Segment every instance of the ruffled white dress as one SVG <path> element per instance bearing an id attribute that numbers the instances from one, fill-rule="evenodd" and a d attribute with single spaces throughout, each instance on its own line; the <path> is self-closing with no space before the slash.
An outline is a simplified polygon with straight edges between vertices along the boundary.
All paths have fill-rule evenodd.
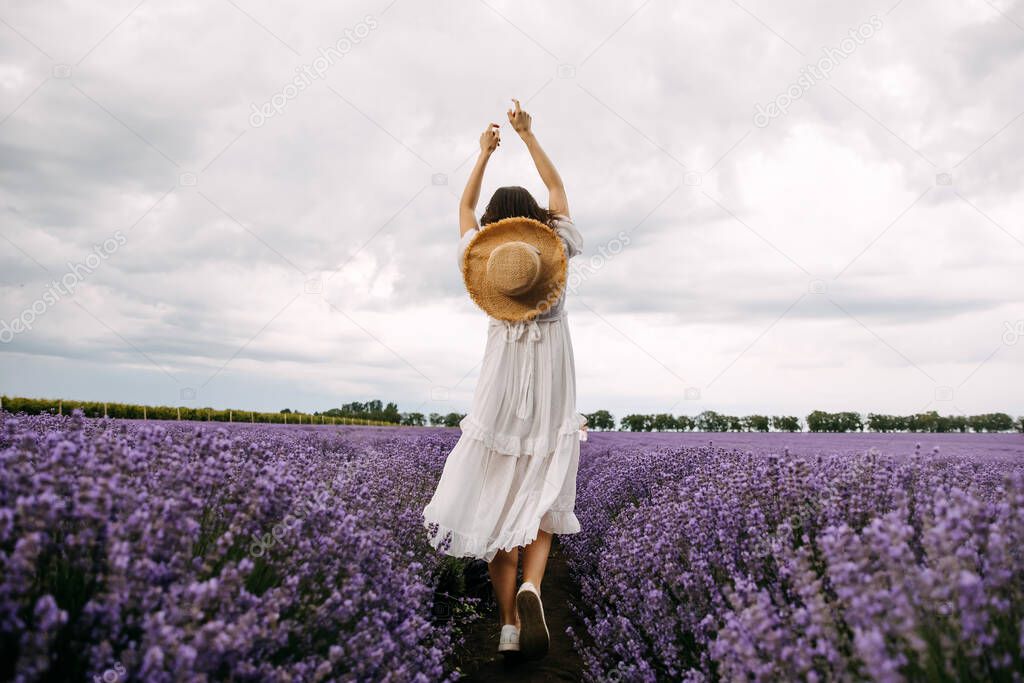
<path id="1" fill-rule="evenodd" d="M 571 534 L 581 531 L 574 509 L 580 448 L 579 431 L 586 418 L 576 412 L 575 366 L 563 295 L 556 305 L 531 322 L 510 323 L 489 318 L 484 357 L 470 412 L 461 422 L 462 435 L 448 457 L 434 494 L 423 513 L 431 544 L 451 556 L 480 558 L 490 562 L 498 550 L 530 544 L 536 537 L 539 529 L 556 534 Z M 552 226 L 561 238 L 569 259 L 582 251 L 582 237 L 569 217 L 559 217 Z M 477 229 L 467 231 L 459 243 L 458 258 L 460 269 L 465 251 Z"/>

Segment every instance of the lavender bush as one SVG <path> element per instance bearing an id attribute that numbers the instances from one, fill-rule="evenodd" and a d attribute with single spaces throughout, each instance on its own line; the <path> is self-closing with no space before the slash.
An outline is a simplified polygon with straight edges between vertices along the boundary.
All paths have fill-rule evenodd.
<path id="1" fill-rule="evenodd" d="M 455 679 L 457 629 L 472 617 L 473 604 L 462 595 L 464 562 L 436 554 L 426 541 L 421 514 L 459 432 L 441 429 L 381 429 L 113 421 L 0 414 L 0 679 L 23 681 L 107 680 L 180 681 L 430 681 Z M 561 539 L 580 585 L 582 629 L 573 635 L 591 681 L 829 680 L 1020 680 L 1024 665 L 1024 471 L 1021 440 L 1008 435 L 941 435 L 942 450 L 915 447 L 898 435 L 745 435 L 633 435 L 593 434 L 582 450 L 577 511 L 584 531 Z M 884 445 L 892 455 L 868 452 Z"/>
<path id="2" fill-rule="evenodd" d="M 443 431 L 386 432 L 239 426 L 232 429 L 38 416 L 0 415 L 0 678 L 21 681 L 90 679 L 111 671 L 122 680 L 249 680 L 432 681 L 450 678 L 445 663 L 452 644 L 452 620 L 436 615 L 435 590 L 444 564 L 423 539 L 420 514 L 457 434 Z"/>
<path id="3" fill-rule="evenodd" d="M 702 447 L 638 446 L 621 438 L 592 439 L 582 461 L 577 511 L 585 532 L 563 540 L 581 588 L 581 614 L 588 632 L 574 634 L 591 680 L 645 681 L 776 680 L 1021 680 L 1024 663 L 1024 480 L 1020 465 L 999 461 L 921 455 L 808 455 L 757 453 Z"/>

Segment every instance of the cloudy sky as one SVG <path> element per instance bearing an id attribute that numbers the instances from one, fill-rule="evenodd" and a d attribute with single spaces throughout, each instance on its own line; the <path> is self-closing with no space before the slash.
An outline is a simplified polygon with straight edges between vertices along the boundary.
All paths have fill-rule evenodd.
<path id="1" fill-rule="evenodd" d="M 991 0 L 670 3 L 662 0 L 594 4 L 480 0 L 279 3 L 255 0 L 30 3 L 16 0 L 0 8 L 0 393 L 173 405 L 316 410 L 375 396 L 421 412 L 467 411 L 484 345 L 486 320 L 465 295 L 456 265 L 457 201 L 486 123 L 503 122 L 503 143 L 489 164 L 481 205 L 499 185 L 520 184 L 545 201 L 544 188 L 503 114 L 514 96 L 533 114 L 535 131 L 565 180 L 573 216 L 586 241 L 568 303 L 576 357 L 580 411 L 808 413 L 811 409 L 907 412 L 1024 412 L 1024 188 L 1024 1 Z"/>

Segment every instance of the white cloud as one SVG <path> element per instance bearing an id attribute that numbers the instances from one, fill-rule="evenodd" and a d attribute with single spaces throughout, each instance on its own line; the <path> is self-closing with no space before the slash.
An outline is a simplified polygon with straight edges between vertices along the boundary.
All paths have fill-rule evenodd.
<path id="1" fill-rule="evenodd" d="M 65 267 L 119 229 L 129 241 L 83 284 L 73 299 L 53 305 L 31 330 L 0 348 L 0 392 L 176 404 L 181 387 L 199 387 L 199 403 L 257 409 L 316 409 L 376 396 L 425 412 L 467 409 L 487 323 L 465 296 L 455 263 L 456 207 L 480 130 L 491 120 L 501 122 L 510 96 L 528 99 L 538 135 L 561 172 L 590 257 L 623 229 L 632 243 L 585 280 L 570 301 L 581 410 L 694 412 L 702 408 L 803 414 L 815 408 L 1024 412 L 1024 401 L 1008 379 L 1022 373 L 1024 346 L 1001 343 L 1005 322 L 1024 319 L 1022 194 L 1024 102 L 1019 44 L 1024 4 L 892 3 L 872 8 L 844 3 L 724 3 L 699 11 L 657 3 L 578 7 L 529 2 L 277 4 L 263 2 L 163 4 L 133 0 L 105 5 L 13 3 L 0 17 L 0 166 L 0 320 L 16 318 Z M 882 18 L 882 28 L 764 129 L 753 126 L 754 105 L 769 101 L 873 13 Z M 258 128 L 250 125 L 250 113 L 369 15 L 378 25 L 319 79 Z M 500 150 L 490 163 L 480 205 L 500 185 L 519 184 L 545 198 L 529 158 L 506 125 Z M 958 387 L 950 405 L 933 403 L 935 386 Z M 325 281 L 323 295 L 305 293 L 308 279 Z M 701 388 L 700 400 L 684 399 L 687 386 Z"/>

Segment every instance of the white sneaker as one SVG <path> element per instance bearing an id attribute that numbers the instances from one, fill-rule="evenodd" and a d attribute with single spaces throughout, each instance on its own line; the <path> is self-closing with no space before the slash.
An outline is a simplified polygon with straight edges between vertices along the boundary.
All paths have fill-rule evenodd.
<path id="1" fill-rule="evenodd" d="M 498 653 L 518 653 L 520 649 L 519 638 L 519 630 L 515 625 L 507 624 L 502 626 L 499 639 Z"/>
<path id="2" fill-rule="evenodd" d="M 517 593 L 516 600 L 516 605 L 520 623 L 519 638 L 522 655 L 528 659 L 540 659 L 547 655 L 549 648 L 550 638 L 539 593 L 534 585 L 530 582 L 524 582 Z"/>

